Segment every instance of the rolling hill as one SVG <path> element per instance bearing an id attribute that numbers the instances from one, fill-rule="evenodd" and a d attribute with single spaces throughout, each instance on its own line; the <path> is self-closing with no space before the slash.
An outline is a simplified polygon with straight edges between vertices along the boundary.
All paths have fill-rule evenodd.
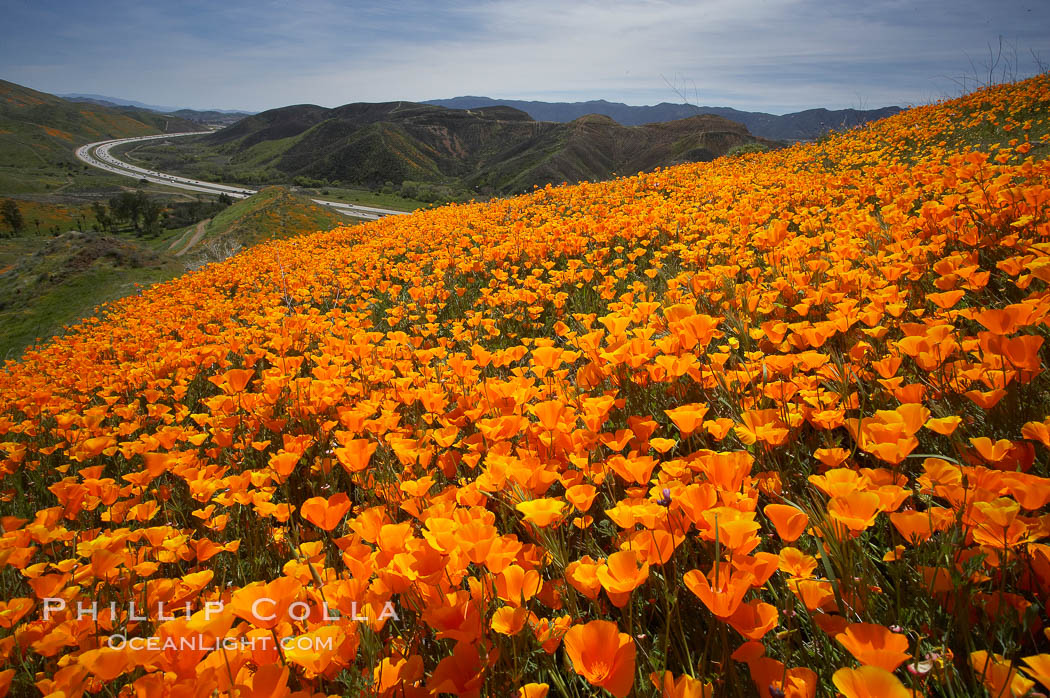
<path id="1" fill-rule="evenodd" d="M 222 238 L 228 238 L 243 246 L 249 246 L 266 240 L 287 238 L 296 235 L 348 225 L 353 220 L 327 207 L 315 203 L 308 198 L 294 193 L 283 187 L 270 186 L 247 198 L 233 204 L 217 215 L 206 226 L 202 244 Z"/>
<path id="2" fill-rule="evenodd" d="M 182 118 L 158 114 L 144 109 L 124 108 L 118 109 L 90 103 L 76 103 L 0 79 L 0 155 L 5 166 L 19 166 L 58 165 L 75 162 L 73 151 L 75 146 L 102 139 L 147 135 L 155 133 L 203 130 L 199 125 Z"/>
<path id="3" fill-rule="evenodd" d="M 462 110 L 405 102 L 358 103 L 330 109 L 314 105 L 295 105 L 252 115 L 227 128 L 196 139 L 182 154 L 206 167 L 220 168 L 224 177 L 234 182 L 253 177 L 289 178 L 302 177 L 373 186 L 389 182 L 456 182 L 463 190 L 499 193 L 519 192 L 542 184 L 606 179 L 617 173 L 631 173 L 671 164 L 711 160 L 740 145 L 770 142 L 755 138 L 742 125 L 709 114 L 667 123 L 628 127 L 600 115 L 585 116 L 565 124 L 536 121 L 524 112 L 504 106 Z"/>
<path id="4" fill-rule="evenodd" d="M 603 114 L 626 126 L 672 121 L 702 114 L 713 114 L 744 125 L 754 136 L 774 140 L 811 140 L 831 130 L 842 130 L 890 116 L 900 111 L 900 107 L 893 106 L 870 110 L 845 109 L 841 110 L 813 109 L 781 115 L 743 111 L 727 107 L 716 107 L 666 103 L 648 106 L 635 106 L 603 100 L 567 103 L 496 99 L 474 96 L 464 96 L 447 99 L 430 100 L 423 103 L 458 109 L 474 109 L 483 107 L 504 106 L 520 109 L 540 121 L 569 122 L 588 114 Z"/>

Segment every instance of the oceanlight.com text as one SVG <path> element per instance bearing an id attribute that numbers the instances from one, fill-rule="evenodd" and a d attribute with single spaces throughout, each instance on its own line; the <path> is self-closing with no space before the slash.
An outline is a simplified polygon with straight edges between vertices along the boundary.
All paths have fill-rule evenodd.
<path id="1" fill-rule="evenodd" d="M 124 634 L 113 634 L 108 637 L 106 641 L 108 647 L 115 650 L 130 649 L 134 651 L 201 651 L 234 650 L 267 651 L 279 646 L 281 650 L 317 651 L 334 649 L 334 638 L 303 636 L 275 638 L 270 636 L 246 637 L 223 637 L 219 638 L 198 634 L 179 637 L 162 638 L 157 636 L 127 638 Z"/>

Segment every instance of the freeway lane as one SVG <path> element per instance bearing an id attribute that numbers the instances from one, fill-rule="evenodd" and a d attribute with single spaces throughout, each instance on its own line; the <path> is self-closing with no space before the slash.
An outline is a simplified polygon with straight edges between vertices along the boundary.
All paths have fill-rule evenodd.
<path id="1" fill-rule="evenodd" d="M 141 168 L 119 160 L 110 152 L 113 147 L 124 144 L 144 141 L 201 135 L 201 132 L 187 132 L 102 141 L 83 145 L 75 150 L 76 157 L 87 164 L 112 173 L 186 190 L 212 194 L 226 194 L 235 199 L 243 199 L 255 194 L 257 190 L 201 181 Z M 327 206 L 345 215 L 372 220 L 388 215 L 406 215 L 404 211 L 370 207 L 320 199 L 312 199 L 316 203 Z"/>

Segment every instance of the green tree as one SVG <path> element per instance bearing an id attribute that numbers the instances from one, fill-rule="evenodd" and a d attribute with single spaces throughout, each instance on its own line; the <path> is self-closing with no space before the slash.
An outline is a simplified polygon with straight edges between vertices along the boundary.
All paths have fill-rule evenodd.
<path id="1" fill-rule="evenodd" d="M 130 223 L 136 233 L 141 233 L 144 226 L 149 229 L 153 229 L 159 219 L 160 211 L 160 206 L 150 200 L 143 191 L 139 190 L 133 193 L 123 192 L 109 200 L 109 210 L 113 218 L 117 221 Z"/>
<path id="2" fill-rule="evenodd" d="M 157 234 L 160 229 L 160 223 L 164 209 L 159 203 L 144 197 L 140 209 L 140 213 L 142 221 L 143 232 L 153 235 Z"/>
<path id="3" fill-rule="evenodd" d="M 103 231 L 109 231 L 113 221 L 111 216 L 105 204 L 99 201 L 94 201 L 91 206 L 96 220 Z"/>
<path id="4" fill-rule="evenodd" d="M 5 199 L 0 207 L 0 216 L 11 230 L 14 235 L 20 234 L 24 227 L 24 220 L 21 212 L 16 202 L 11 199 Z"/>
<path id="5" fill-rule="evenodd" d="M 116 222 L 129 223 L 134 225 L 138 229 L 136 200 L 134 195 L 128 192 L 123 192 L 109 200 L 109 210 L 113 220 Z"/>

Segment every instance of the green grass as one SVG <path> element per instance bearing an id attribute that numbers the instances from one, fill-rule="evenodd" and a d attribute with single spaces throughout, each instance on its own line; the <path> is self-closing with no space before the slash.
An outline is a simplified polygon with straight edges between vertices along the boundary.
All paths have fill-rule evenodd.
<path id="1" fill-rule="evenodd" d="M 434 207 L 433 204 L 414 199 L 403 197 L 397 194 L 389 194 L 357 188 L 329 187 L 322 188 L 296 188 L 297 192 L 310 197 L 355 204 L 410 212 L 420 208 L 424 209 Z"/>
<path id="2" fill-rule="evenodd" d="M 68 167 L 59 165 L 22 167 L 12 166 L 6 161 L 0 161 L 0 196 L 7 196 L 27 194 L 43 194 L 66 193 L 70 191 L 102 191 L 119 190 L 122 184 L 129 184 L 132 180 L 114 175 L 92 168 L 85 170 L 76 166 Z"/>
<path id="3" fill-rule="evenodd" d="M 214 217 L 208 225 L 202 242 L 223 237 L 234 237 L 245 246 L 271 239 L 291 237 L 295 235 L 354 224 L 355 220 L 309 200 L 282 187 L 269 187 L 250 197 L 232 205 Z"/>
<path id="4" fill-rule="evenodd" d="M 133 239 L 110 235 L 66 233 L 60 236 L 32 236 L 0 240 L 0 287 L 0 359 L 17 358 L 25 348 L 37 341 L 62 333 L 65 327 L 93 314 L 97 306 L 136 292 L 135 283 L 144 286 L 173 278 L 183 271 L 182 264 L 169 255 L 159 254 Z"/>
<path id="5" fill-rule="evenodd" d="M 173 278 L 183 271 L 181 266 L 174 266 L 168 269 L 152 270 L 137 270 L 106 268 L 94 269 L 37 296 L 32 305 L 12 310 L 0 311 L 0 323 L 4 327 L 0 334 L 0 358 L 7 359 L 17 358 L 28 347 L 64 333 L 67 327 L 94 314 L 98 305 L 121 298 L 136 291 L 135 284 L 146 286 Z"/>
<path id="6" fill-rule="evenodd" d="M 230 164 L 242 167 L 263 168 L 269 165 L 278 158 L 299 139 L 302 135 L 268 141 L 261 141 L 245 151 L 230 159 Z"/>

